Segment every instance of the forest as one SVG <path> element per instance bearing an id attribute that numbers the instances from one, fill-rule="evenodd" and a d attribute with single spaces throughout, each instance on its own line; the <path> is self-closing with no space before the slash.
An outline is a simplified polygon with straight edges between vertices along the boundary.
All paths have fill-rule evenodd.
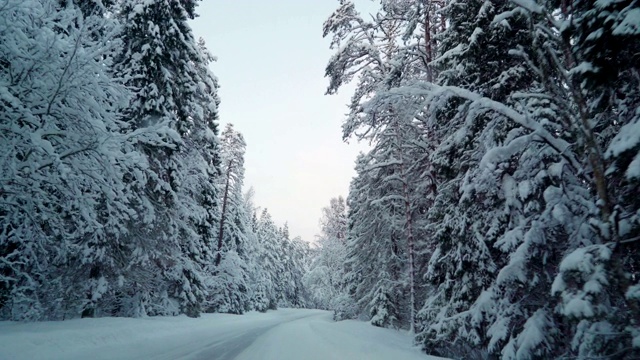
<path id="1" fill-rule="evenodd" d="M 333 197 L 322 211 L 320 233 L 313 244 L 290 236 L 287 224 L 277 225 L 267 210 L 254 203 L 253 190 L 244 191 L 246 141 L 230 122 L 220 127 L 219 81 L 209 67 L 215 59 L 201 39 L 196 39 L 188 22 L 197 16 L 197 0 L 0 0 L 0 321 L 46 321 L 93 317 L 134 317 L 259 312 L 285 307 L 332 310 L 334 320 L 359 319 L 376 326 L 407 331 L 424 353 L 458 359 L 640 359 L 640 1 L 627 0 L 380 0 L 376 13 L 360 13 L 354 1 L 339 0 L 321 30 L 333 53 L 326 66 L 327 95 L 353 88 L 342 128 L 343 139 L 369 143 L 370 149 L 358 156 L 348 195 Z"/>
<path id="2" fill-rule="evenodd" d="M 290 239 L 287 226 L 276 226 L 268 211 L 254 205 L 251 190 L 243 194 L 245 141 L 230 123 L 220 132 L 218 128 L 218 81 L 207 66 L 214 59 L 201 40 L 195 40 L 187 20 L 194 18 L 197 1 L 105 1 L 3 0 L 0 4 L 0 101 L 1 106 L 0 209 L 0 319 L 33 321 L 112 316 L 131 317 L 186 314 L 194 318 L 204 311 L 240 314 L 248 310 L 265 311 L 279 306 L 303 307 L 302 268 L 310 245 L 298 238 Z"/>
<path id="3" fill-rule="evenodd" d="M 344 0 L 324 24 L 324 35 L 330 38 L 334 53 L 326 67 L 330 95 L 352 80 L 356 85 L 343 126 L 344 137 L 369 141 L 371 149 L 356 160 L 357 176 L 353 179 L 346 202 L 346 233 L 326 241 L 325 261 L 335 278 L 328 302 L 336 309 L 336 318 L 365 315 L 374 325 L 409 329 L 415 333 L 415 342 L 430 354 L 464 359 L 628 359 L 640 357 L 640 69 L 640 5 L 637 1 L 541 0 L 484 1 L 466 0 L 424 1 L 382 1 L 378 13 L 360 15 L 352 2 Z"/>

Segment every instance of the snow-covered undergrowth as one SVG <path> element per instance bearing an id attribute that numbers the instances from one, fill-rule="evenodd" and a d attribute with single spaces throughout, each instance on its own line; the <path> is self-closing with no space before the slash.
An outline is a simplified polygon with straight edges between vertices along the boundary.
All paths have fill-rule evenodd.
<path id="1" fill-rule="evenodd" d="M 367 323 L 356 321 L 332 322 L 330 312 L 315 310 L 281 309 L 264 313 L 252 312 L 241 316 L 224 314 L 205 314 L 196 320 L 185 316 L 171 317 L 78 319 L 65 321 L 29 323 L 0 322 L 0 359 L 20 360 L 55 359 L 275 359 L 281 360 L 292 359 L 430 359 L 412 346 L 412 338 L 405 333 L 373 327 Z"/>

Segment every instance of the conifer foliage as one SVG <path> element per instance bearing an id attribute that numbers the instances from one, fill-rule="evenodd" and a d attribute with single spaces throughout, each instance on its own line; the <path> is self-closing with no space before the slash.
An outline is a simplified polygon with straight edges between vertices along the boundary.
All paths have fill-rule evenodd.
<path id="1" fill-rule="evenodd" d="M 247 267 L 246 263 L 248 254 L 243 250 L 246 245 L 246 231 L 248 215 L 243 205 L 242 190 L 244 175 L 244 155 L 246 145 L 242 136 L 239 132 L 235 131 L 232 124 L 227 124 L 220 138 L 220 168 L 221 172 L 217 186 L 220 197 L 220 218 L 214 244 L 215 255 L 211 269 L 214 275 L 212 285 L 216 290 L 211 293 L 215 296 L 210 305 L 212 311 L 219 311 L 242 314 L 248 308 Z"/>
<path id="2" fill-rule="evenodd" d="M 417 343 L 430 353 L 456 358 L 542 359 L 554 358 L 600 359 L 631 359 L 640 356 L 638 274 L 639 229 L 637 191 L 640 127 L 638 48 L 640 41 L 640 4 L 636 1 L 381 1 L 379 10 L 371 16 L 361 16 L 351 1 L 341 0 L 336 11 L 325 23 L 324 34 L 331 37 L 336 52 L 327 65 L 328 94 L 355 78 L 356 88 L 343 128 L 345 136 L 370 140 L 372 149 L 358 158 L 348 200 L 348 224 L 345 265 L 337 270 L 346 295 L 356 306 L 358 314 L 378 326 L 403 327 L 414 331 Z"/>
<path id="3" fill-rule="evenodd" d="M 182 313 L 195 318 L 205 311 L 237 313 L 263 308 L 263 293 L 269 306 L 305 306 L 306 297 L 301 278 L 308 250 L 303 241 L 293 239 L 264 215 L 258 222 L 252 221 L 258 210 L 242 192 L 245 145 L 241 135 L 230 124 L 218 138 L 218 82 L 208 68 L 213 59 L 202 40 L 196 42 L 188 22 L 196 16 L 197 0 L 146 1 L 0 0 L 0 233 L 0 320 L 56 320 L 80 317 L 173 315 Z"/>
<path id="4" fill-rule="evenodd" d="M 346 240 L 346 203 L 342 197 L 331 199 L 329 206 L 322 209 L 323 216 L 320 221 L 321 227 L 321 234 L 316 240 L 317 246 L 314 250 L 314 254 L 309 270 L 305 275 L 303 280 L 315 306 L 322 309 L 331 309 L 335 307 L 334 301 L 344 292 L 342 281 L 344 276 L 343 272 L 346 252 L 345 244 Z"/>

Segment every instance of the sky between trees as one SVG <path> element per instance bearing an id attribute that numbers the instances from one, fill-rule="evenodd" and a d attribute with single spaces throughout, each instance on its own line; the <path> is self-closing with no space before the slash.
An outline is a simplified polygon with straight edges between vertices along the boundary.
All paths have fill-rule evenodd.
<path id="1" fill-rule="evenodd" d="M 222 125 L 230 121 L 243 134 L 247 142 L 245 187 L 255 187 L 255 201 L 268 209 L 279 224 L 288 221 L 292 235 L 298 235 L 311 242 L 319 232 L 318 220 L 328 199 L 339 195 L 346 196 L 350 180 L 355 174 L 353 169 L 356 155 L 368 145 L 351 140 L 349 144 L 343 142 L 340 128 L 351 92 L 349 87 L 336 95 L 324 96 L 328 82 L 324 74 L 327 59 L 331 56 L 328 40 L 322 38 L 322 24 L 335 8 L 337 2 L 329 0 L 317 1 L 284 0 L 272 1 L 242 0 L 238 1 L 211 0 L 201 2 L 198 8 L 200 16 L 191 22 L 196 37 L 203 37 L 211 51 L 219 59 L 210 67 L 220 80 L 220 120 Z M 359 8 L 374 11 L 376 2 L 357 0 Z"/>

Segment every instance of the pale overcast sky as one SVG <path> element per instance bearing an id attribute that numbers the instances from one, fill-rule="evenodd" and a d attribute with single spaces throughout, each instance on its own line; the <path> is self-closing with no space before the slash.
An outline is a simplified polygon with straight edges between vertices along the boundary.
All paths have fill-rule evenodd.
<path id="1" fill-rule="evenodd" d="M 322 207 L 327 206 L 331 197 L 347 196 L 349 183 L 355 173 L 353 169 L 356 155 L 364 146 L 352 140 L 346 145 L 341 138 L 341 125 L 351 93 L 350 89 L 343 89 L 338 95 L 324 96 L 328 81 L 324 77 L 324 68 L 332 52 L 328 47 L 329 39 L 322 39 L 322 23 L 338 6 L 338 0 L 206 0 L 201 2 L 197 12 L 201 15 L 192 24 L 195 36 L 204 38 L 209 49 L 219 60 L 210 67 L 221 83 L 220 129 L 229 121 L 243 134 L 247 143 L 245 188 L 254 187 L 256 194 L 256 205 L 267 208 L 278 224 L 289 223 L 291 238 L 298 235 L 311 242 L 319 231 L 318 223 Z M 372 7 L 372 3 L 364 0 L 365 5 Z"/>

